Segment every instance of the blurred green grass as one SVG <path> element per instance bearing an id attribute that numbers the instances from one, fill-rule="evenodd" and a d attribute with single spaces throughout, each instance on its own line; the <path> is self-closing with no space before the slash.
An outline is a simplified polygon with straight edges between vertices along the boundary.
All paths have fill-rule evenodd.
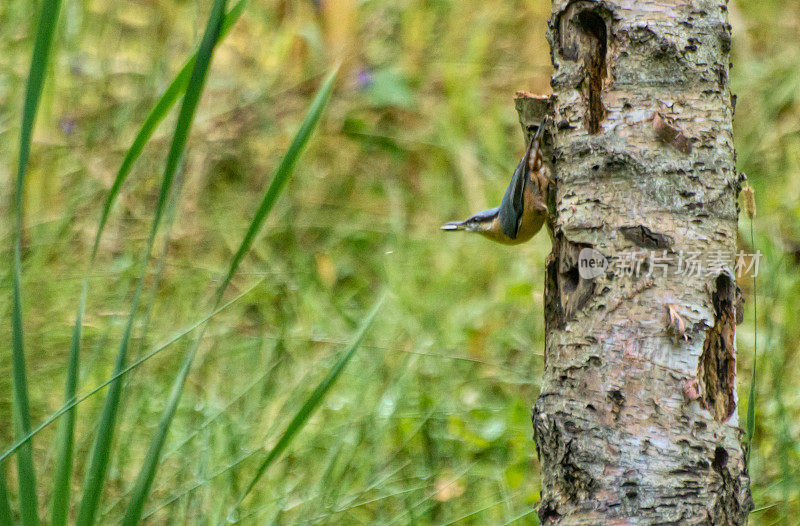
<path id="1" fill-rule="evenodd" d="M 255 489 L 240 517 L 246 523 L 446 523 L 466 516 L 463 522 L 502 524 L 530 511 L 539 497 L 538 465 L 531 438 L 530 411 L 541 375 L 543 262 L 550 245 L 545 235 L 517 248 L 497 247 L 479 239 L 442 235 L 439 224 L 497 202 L 524 146 L 511 97 L 517 89 L 548 92 L 550 65 L 545 37 L 548 2 L 330 0 L 323 2 L 253 1 L 217 51 L 182 165 L 183 190 L 169 237 L 164 236 L 147 282 L 154 294 L 145 297 L 130 349 L 133 360 L 202 316 L 322 76 L 337 57 L 345 60 L 336 92 L 294 175 L 231 287 L 231 296 L 264 279 L 254 291 L 212 320 L 190 376 L 145 513 L 153 523 L 219 523 L 255 472 L 258 462 L 333 363 L 383 286 L 392 293 L 360 351 L 310 422 Z M 27 359 L 34 425 L 60 406 L 74 311 L 103 198 L 139 125 L 198 40 L 210 3 L 154 1 L 144 3 L 64 2 L 34 139 L 26 200 L 23 275 Z M 753 524 L 789 524 L 800 512 L 797 438 L 800 433 L 797 347 L 800 327 L 791 321 L 800 307 L 800 141 L 798 111 L 800 1 L 730 3 L 734 31 L 732 83 L 737 96 L 736 131 L 739 165 L 757 191 L 756 246 L 764 253 L 759 276 L 759 369 L 752 474 L 756 507 L 776 505 L 752 515 Z M 87 304 L 79 394 L 109 378 L 130 302 L 138 255 L 143 250 L 175 114 L 161 126 L 132 171 L 102 242 Z M 185 342 L 160 354 L 128 377 L 107 487 L 100 509 L 106 523 L 119 521 L 182 356 Z M 33 31 L 34 5 L 11 0 L 0 9 L 0 193 L 11 196 L 19 119 Z M 738 331 L 740 416 L 744 420 L 754 335 L 751 284 L 744 282 L 748 311 Z M 76 445 L 77 473 L 83 473 L 101 396 L 80 404 Z M 35 453 L 41 488 L 50 488 L 54 427 L 36 438 Z M 0 353 L 0 421 L 10 421 L 10 358 Z M 12 240 L 10 200 L 3 198 L 0 231 L 4 262 Z M 9 295 L 1 295 L 0 316 L 10 317 Z M 2 444 L 12 443 L 11 426 L 1 426 Z M 742 244 L 749 247 L 748 222 L 742 216 Z M 11 272 L 3 265 L 0 280 L 8 291 Z M 8 324 L 1 324 L 0 342 L 10 339 Z M 16 488 L 13 470 L 7 469 L 10 489 Z M 533 524 L 535 513 L 517 520 Z"/>

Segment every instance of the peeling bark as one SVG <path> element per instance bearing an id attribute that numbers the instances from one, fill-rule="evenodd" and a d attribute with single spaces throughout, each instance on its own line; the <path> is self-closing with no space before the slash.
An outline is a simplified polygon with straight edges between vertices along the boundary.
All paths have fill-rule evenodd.
<path id="1" fill-rule="evenodd" d="M 734 325 L 741 315 L 740 295 L 730 268 L 688 276 L 675 271 L 675 261 L 680 253 L 734 253 L 737 228 L 739 179 L 735 169 L 732 130 L 733 106 L 728 80 L 730 37 L 726 3 L 721 0 L 553 0 L 549 32 L 554 73 L 551 81 L 555 95 L 546 99 L 518 93 L 517 107 L 523 127 L 528 133 L 545 113 L 552 112 L 555 121 L 545 140 L 556 183 L 551 203 L 553 248 L 547 262 L 545 293 L 546 342 L 543 387 L 533 411 L 534 431 L 542 469 L 543 487 L 539 516 L 543 524 L 694 524 L 743 525 L 752 506 L 741 432 L 736 414 Z M 606 271 L 591 280 L 580 276 L 578 256 L 587 247 L 614 261 L 615 255 L 634 252 L 672 255 L 664 272 L 653 272 L 644 258 L 639 276 Z"/>

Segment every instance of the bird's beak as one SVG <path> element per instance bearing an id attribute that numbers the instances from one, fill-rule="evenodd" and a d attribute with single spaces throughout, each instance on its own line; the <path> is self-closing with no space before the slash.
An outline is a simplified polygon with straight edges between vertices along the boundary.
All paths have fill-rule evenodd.
<path id="1" fill-rule="evenodd" d="M 464 221 L 453 221 L 445 224 L 441 227 L 442 230 L 449 231 L 454 231 L 467 230 Z"/>

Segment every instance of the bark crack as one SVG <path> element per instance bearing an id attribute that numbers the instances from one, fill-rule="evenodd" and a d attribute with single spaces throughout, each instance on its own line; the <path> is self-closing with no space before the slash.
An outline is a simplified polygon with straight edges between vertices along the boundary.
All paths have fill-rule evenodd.
<path id="1" fill-rule="evenodd" d="M 712 298 L 715 318 L 714 325 L 707 330 L 702 352 L 698 365 L 698 375 L 701 398 L 704 407 L 712 413 L 717 421 L 723 422 L 728 420 L 736 408 L 734 389 L 735 381 L 735 352 L 734 341 L 736 318 L 735 306 L 736 296 L 736 287 L 731 277 L 725 272 L 716 277 Z"/>
<path id="2" fill-rule="evenodd" d="M 585 120 L 589 135 L 599 134 L 601 121 L 606 117 L 606 111 L 602 99 L 602 94 L 607 74 L 606 56 L 608 51 L 608 32 L 606 22 L 602 14 L 607 14 L 607 8 L 598 3 L 579 0 L 569 4 L 561 17 L 560 23 L 561 43 L 561 51 L 564 57 L 581 64 L 583 74 L 579 86 L 586 103 Z"/>
<path id="3" fill-rule="evenodd" d="M 624 237 L 638 246 L 647 249 L 667 249 L 671 248 L 673 244 L 673 240 L 671 236 L 654 232 L 643 225 L 637 225 L 635 226 L 624 226 L 619 228 Z"/>

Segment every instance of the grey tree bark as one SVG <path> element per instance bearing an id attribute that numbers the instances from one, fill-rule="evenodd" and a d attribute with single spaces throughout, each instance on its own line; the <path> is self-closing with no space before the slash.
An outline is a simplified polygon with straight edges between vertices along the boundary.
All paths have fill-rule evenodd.
<path id="1" fill-rule="evenodd" d="M 545 298 L 546 336 L 545 369 L 541 393 L 533 411 L 534 434 L 542 471 L 542 499 L 538 514 L 543 524 L 595 525 L 660 524 L 745 524 L 752 505 L 744 449 L 736 412 L 734 331 L 741 312 L 741 294 L 735 282 L 732 259 L 736 246 L 740 178 L 736 170 L 732 134 L 733 102 L 729 86 L 730 28 L 725 0 L 553 0 L 548 35 L 554 67 L 552 97 L 543 100 L 521 92 L 516 99 L 522 125 L 529 132 L 545 113 L 552 112 L 554 124 L 547 137 L 556 184 L 551 198 L 553 250 L 548 259 Z M 593 280 L 581 274 L 579 253 L 588 247 L 606 256 L 609 266 Z M 695 252 L 704 266 L 687 268 L 686 263 Z M 706 264 L 718 254 L 717 266 Z"/>

